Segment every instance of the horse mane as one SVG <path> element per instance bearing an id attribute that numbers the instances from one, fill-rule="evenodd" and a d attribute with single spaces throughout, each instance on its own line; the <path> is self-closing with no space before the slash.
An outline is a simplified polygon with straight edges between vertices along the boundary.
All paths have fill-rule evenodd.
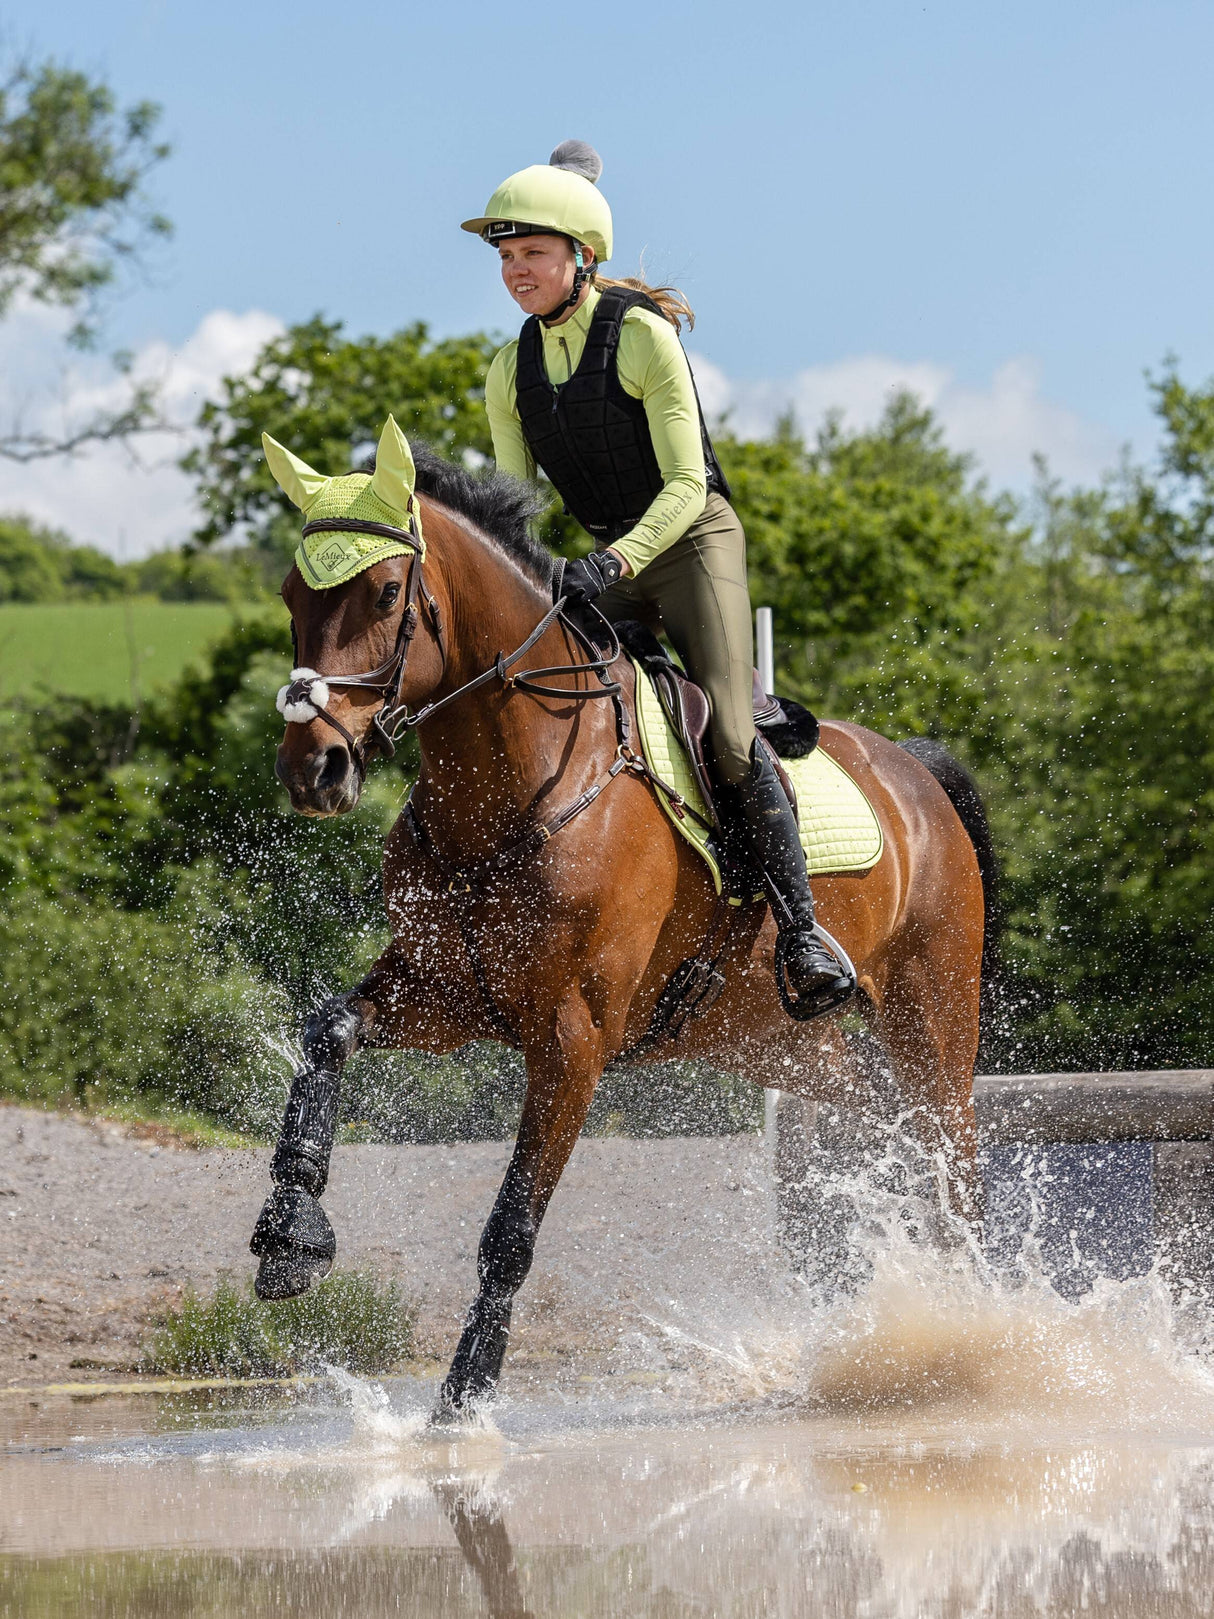
<path id="1" fill-rule="evenodd" d="M 532 537 L 529 525 L 544 509 L 546 501 L 536 488 L 489 465 L 476 470 L 445 458 L 424 441 L 410 440 L 417 476 L 416 491 L 464 517 L 499 548 L 544 592 L 551 591 L 556 561 L 550 552 Z M 357 470 L 374 472 L 375 459 L 373 454 Z"/>

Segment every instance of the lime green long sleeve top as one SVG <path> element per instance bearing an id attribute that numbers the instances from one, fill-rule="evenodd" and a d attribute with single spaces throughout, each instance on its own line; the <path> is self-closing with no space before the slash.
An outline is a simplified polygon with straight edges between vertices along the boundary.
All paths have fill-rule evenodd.
<path id="1" fill-rule="evenodd" d="M 634 527 L 612 546 L 637 573 L 682 536 L 703 511 L 706 497 L 706 478 L 698 407 L 689 364 L 673 325 L 645 308 L 629 308 L 622 324 L 617 355 L 618 378 L 626 392 L 643 403 L 663 486 Z M 486 380 L 486 403 L 496 462 L 500 469 L 519 477 L 535 478 L 537 469 L 521 428 L 516 399 L 517 339 L 497 351 Z M 549 381 L 558 387 L 572 376 L 581 358 L 592 316 L 601 294 L 594 288 L 568 321 L 552 327 L 541 326 L 544 362 Z"/>

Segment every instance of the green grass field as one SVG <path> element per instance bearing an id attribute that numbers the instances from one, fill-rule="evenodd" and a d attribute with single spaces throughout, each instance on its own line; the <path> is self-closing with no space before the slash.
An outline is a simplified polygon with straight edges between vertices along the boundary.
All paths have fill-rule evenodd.
<path id="1" fill-rule="evenodd" d="M 242 613 L 267 611 L 262 607 L 244 609 L 221 603 L 169 603 L 148 600 L 0 605 L 0 699 L 43 691 L 128 703 L 172 681 Z"/>

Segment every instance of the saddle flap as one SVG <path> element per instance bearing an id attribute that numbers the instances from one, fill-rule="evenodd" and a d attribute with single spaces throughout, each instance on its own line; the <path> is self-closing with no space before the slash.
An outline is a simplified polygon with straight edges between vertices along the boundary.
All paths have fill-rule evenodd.
<path id="1" fill-rule="evenodd" d="M 719 816 L 715 802 L 713 778 L 708 766 L 706 741 L 710 717 L 709 703 L 702 689 L 670 664 L 654 674 L 654 682 L 669 717 L 686 750 L 702 794 L 714 821 L 719 824 Z M 756 745 L 766 750 L 795 815 L 797 811 L 797 802 L 794 788 L 775 749 L 761 731 L 756 736 Z M 781 711 L 778 699 L 770 699 L 763 693 L 765 705 L 770 704 L 778 717 Z M 757 674 L 753 677 L 755 694 L 762 691 Z M 756 724 L 762 723 L 756 712 Z"/>
<path id="2" fill-rule="evenodd" d="M 651 670 L 651 677 L 677 735 L 685 748 L 700 790 L 714 822 L 720 821 L 714 801 L 713 784 L 706 763 L 705 743 L 710 717 L 708 701 L 702 689 L 684 675 L 670 662 Z"/>

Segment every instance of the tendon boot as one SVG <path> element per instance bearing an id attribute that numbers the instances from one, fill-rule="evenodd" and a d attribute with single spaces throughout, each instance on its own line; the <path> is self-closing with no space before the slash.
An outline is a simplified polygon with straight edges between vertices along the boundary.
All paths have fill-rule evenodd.
<path id="1" fill-rule="evenodd" d="M 256 1223 L 250 1247 L 260 1261 L 254 1292 L 265 1301 L 298 1296 L 329 1273 L 336 1255 L 335 1233 L 318 1200 L 325 1189 L 337 1116 L 341 1065 L 357 1046 L 361 1023 L 356 1013 L 338 1000 L 327 1004 L 307 1020 L 303 1044 L 309 1063 L 293 1077 L 279 1140 L 270 1167 L 275 1186 Z"/>
<path id="2" fill-rule="evenodd" d="M 748 865 L 760 872 L 778 928 L 776 963 L 777 981 L 784 1009 L 800 1021 L 836 1008 L 856 990 L 856 978 L 850 961 L 818 927 L 795 815 L 765 748 L 756 741 L 750 774 L 723 796 L 731 824 L 729 831 Z"/>

